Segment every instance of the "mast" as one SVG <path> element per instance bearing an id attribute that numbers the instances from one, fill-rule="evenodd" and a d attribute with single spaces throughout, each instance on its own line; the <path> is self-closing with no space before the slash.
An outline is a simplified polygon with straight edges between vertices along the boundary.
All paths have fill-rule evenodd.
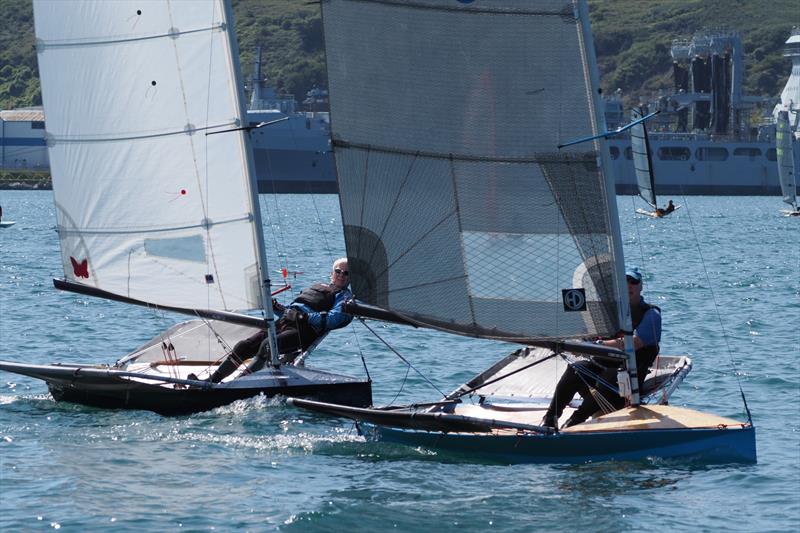
<path id="1" fill-rule="evenodd" d="M 606 201 L 608 205 L 607 213 L 609 218 L 608 223 L 611 229 L 613 256 L 618 259 L 615 263 L 616 271 L 616 288 L 619 305 L 618 314 L 620 324 L 624 332 L 624 350 L 627 355 L 627 370 L 630 377 L 631 397 L 631 406 L 638 406 L 640 402 L 638 384 L 638 377 L 633 339 L 632 323 L 629 300 L 627 290 L 622 289 L 626 286 L 624 257 L 615 190 L 615 181 L 608 169 L 612 168 L 609 159 L 609 153 L 606 147 L 604 138 L 598 138 L 599 154 L 606 186 Z M 584 52 L 586 56 L 593 104 L 598 131 L 606 131 L 603 104 L 600 93 L 599 76 L 588 14 L 588 6 L 586 0 L 579 0 L 577 14 L 580 20 Z"/>
<path id="2" fill-rule="evenodd" d="M 251 210 L 255 227 L 256 248 L 258 257 L 259 283 L 262 305 L 265 315 L 271 358 L 271 364 L 275 367 L 279 366 L 279 356 L 277 348 L 275 324 L 274 315 L 271 302 L 271 285 L 265 249 L 257 183 L 249 130 L 244 130 L 238 135 L 243 135 L 244 139 L 243 147 L 247 165 L 247 171 L 250 183 L 250 196 Z M 229 60 L 233 70 L 233 82 L 235 86 L 235 93 L 238 101 L 239 117 L 242 125 L 246 125 L 246 111 L 244 105 L 244 96 L 243 87 L 240 82 L 242 78 L 239 60 L 238 44 L 233 37 L 234 30 L 232 9 L 229 0 L 220 0 L 224 10 L 227 27 L 226 31 L 229 43 L 228 49 L 230 54 Z"/>
<path id="3" fill-rule="evenodd" d="M 251 90 L 250 109 L 260 109 L 261 95 L 261 84 L 262 80 L 261 67 L 261 46 L 257 46 L 256 51 L 256 58 L 253 67 L 253 73 L 251 81 Z"/>

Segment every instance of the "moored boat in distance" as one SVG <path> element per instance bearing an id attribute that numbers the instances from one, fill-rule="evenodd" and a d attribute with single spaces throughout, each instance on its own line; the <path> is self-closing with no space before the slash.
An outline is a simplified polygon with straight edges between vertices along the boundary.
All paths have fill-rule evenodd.
<path id="1" fill-rule="evenodd" d="M 329 112 L 316 110 L 323 102 L 324 91 L 315 88 L 309 91 L 307 102 L 312 111 L 299 111 L 294 96 L 278 94 L 274 87 L 262 74 L 262 52 L 260 46 L 256 51 L 252 74 L 249 85 L 250 99 L 247 114 L 249 125 L 253 126 L 263 122 L 272 123 L 265 127 L 252 130 L 251 135 L 259 193 L 336 193 L 336 182 L 333 159 L 330 144 Z"/>
<path id="2" fill-rule="evenodd" d="M 775 121 L 771 112 L 771 98 L 743 95 L 744 57 L 741 37 L 737 32 L 719 31 L 713 32 L 701 31 L 688 40 L 675 40 L 672 45 L 674 92 L 668 96 L 661 96 L 644 108 L 645 112 L 660 111 L 659 116 L 648 123 L 653 169 L 657 179 L 657 193 L 662 194 L 703 195 L 779 195 L 778 162 L 775 144 Z M 636 181 L 630 137 L 626 135 L 609 139 L 608 148 L 619 194 L 636 194 Z M 620 97 L 606 99 L 606 118 L 610 128 L 625 119 Z M 800 51 L 790 50 L 792 39 L 799 39 L 795 30 L 787 43 L 786 57 L 792 57 L 794 65 L 784 93 L 799 83 L 800 70 L 796 65 Z M 751 114 L 758 108 L 762 109 L 762 124 L 751 124 Z"/>
<path id="3" fill-rule="evenodd" d="M 651 125 L 650 136 L 654 169 L 659 178 L 656 193 L 676 195 L 780 195 L 774 118 L 761 125 L 749 124 L 749 111 L 759 104 L 766 108 L 770 98 L 742 95 L 743 51 L 740 36 L 733 32 L 697 33 L 691 40 L 676 40 L 672 45 L 675 85 L 673 95 L 660 97 L 650 104 L 650 110 L 657 108 L 663 112 Z M 285 120 L 251 132 L 259 193 L 336 193 L 337 186 L 331 149 L 329 112 L 321 110 L 300 111 L 293 96 L 280 95 L 262 75 L 259 49 L 249 84 L 251 94 L 247 118 L 250 125 L 281 119 Z M 629 135 L 609 139 L 607 143 L 618 194 L 638 194 Z M 40 171 L 48 169 L 42 117 L 30 121 L 31 138 L 24 141 L 37 144 L 24 147 L 32 156 L 42 160 Z M 606 100 L 605 117 L 610 129 L 622 123 L 627 115 L 619 97 Z M 800 86 L 800 67 L 794 67 L 781 97 L 786 107 Z M 786 54 L 795 64 L 800 60 L 800 30 L 795 29 L 787 42 Z M 319 89 L 311 89 L 308 102 L 316 102 Z M 11 145 L 19 140 L 8 138 L 0 141 Z M 790 120 L 796 132 L 796 112 Z M 795 154 L 796 164 L 800 169 L 800 154 Z"/>

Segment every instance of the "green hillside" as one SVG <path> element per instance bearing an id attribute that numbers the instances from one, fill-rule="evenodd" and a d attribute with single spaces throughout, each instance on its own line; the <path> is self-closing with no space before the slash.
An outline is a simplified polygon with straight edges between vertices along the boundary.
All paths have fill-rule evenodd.
<path id="1" fill-rule="evenodd" d="M 673 39 L 690 37 L 695 30 L 712 27 L 734 29 L 743 34 L 746 56 L 745 93 L 775 97 L 784 85 L 790 71 L 790 62 L 780 54 L 792 25 L 800 25 L 800 10 L 795 0 L 590 0 L 590 9 L 603 86 L 608 92 L 620 88 L 629 101 L 659 89 L 671 87 L 671 61 L 669 50 Z M 249 76 L 256 44 L 263 46 L 266 74 L 281 90 L 292 93 L 300 101 L 312 86 L 326 84 L 323 46 L 319 6 L 303 0 L 232 0 L 244 74 Z M 41 104 L 34 46 L 32 6 L 31 0 L 0 0 L 0 110 Z"/>

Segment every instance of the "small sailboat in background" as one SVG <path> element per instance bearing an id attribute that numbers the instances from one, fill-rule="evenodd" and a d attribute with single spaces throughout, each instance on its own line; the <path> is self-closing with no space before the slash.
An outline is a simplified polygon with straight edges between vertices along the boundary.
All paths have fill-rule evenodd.
<path id="1" fill-rule="evenodd" d="M 173 2 L 34 0 L 34 18 L 57 221 L 65 279 L 53 281 L 58 289 L 192 315 L 195 319 L 174 326 L 111 365 L 81 364 L 39 365 L 1 361 L 0 369 L 44 380 L 55 399 L 102 407 L 152 410 L 164 414 L 182 414 L 205 410 L 256 395 L 293 395 L 357 405 L 371 404 L 371 382 L 363 379 L 278 363 L 269 279 L 251 149 L 246 124 L 231 6 L 227 0 L 185 0 Z M 243 364 L 236 373 L 217 385 L 189 377 L 210 375 L 235 343 L 264 328 L 270 331 L 272 365 L 248 375 Z M 260 317 L 240 313 L 257 309 L 263 311 Z"/>
<path id="2" fill-rule="evenodd" d="M 2 208 L 0 205 L 0 228 L 5 228 L 13 226 L 17 222 L 8 220 L 4 221 L 2 220 L 3 214 Z"/>
<path id="3" fill-rule="evenodd" d="M 415 405 L 357 408 L 301 399 L 289 401 L 300 407 L 356 420 L 359 431 L 372 438 L 517 462 L 574 462 L 689 457 L 711 462 L 756 462 L 755 429 L 750 419 L 742 421 L 664 404 L 691 365 L 686 357 L 674 356 L 655 366 L 643 391 L 638 389 L 621 235 L 608 153 L 602 141 L 603 111 L 586 2 L 498 0 L 485 1 L 419 0 L 412 3 L 378 0 L 328 0 L 322 4 L 336 164 L 348 257 L 357 314 L 451 333 L 525 345 L 439 401 Z M 589 356 L 624 363 L 622 394 L 630 399 L 630 406 L 560 431 L 542 425 L 542 417 L 565 365 Z M 625 352 L 580 339 L 615 336 L 625 330 Z M 362 112 L 392 100 L 396 118 L 389 128 L 379 115 Z M 439 361 L 457 368 L 464 358 L 455 352 Z M 594 133 L 592 142 L 566 142 Z M 496 104 L 514 100 L 515 107 Z"/>
<path id="4" fill-rule="evenodd" d="M 646 125 L 644 121 L 637 122 L 645 116 L 642 110 L 634 108 L 631 113 L 631 118 L 634 124 L 631 128 L 631 147 L 636 179 L 640 197 L 648 203 L 652 210 L 637 208 L 636 213 L 656 218 L 661 218 L 670 214 L 682 206 L 675 206 L 671 199 L 665 208 L 659 208 L 657 203 L 655 179 L 652 161 L 652 155 Z"/>
<path id="5" fill-rule="evenodd" d="M 781 212 L 786 216 L 800 216 L 800 207 L 798 207 L 796 191 L 796 174 L 797 170 L 795 167 L 796 158 L 795 153 L 796 145 L 789 121 L 788 111 L 779 111 L 776 120 L 776 149 L 779 179 L 784 202 L 790 205 L 793 209 L 782 209 Z"/>

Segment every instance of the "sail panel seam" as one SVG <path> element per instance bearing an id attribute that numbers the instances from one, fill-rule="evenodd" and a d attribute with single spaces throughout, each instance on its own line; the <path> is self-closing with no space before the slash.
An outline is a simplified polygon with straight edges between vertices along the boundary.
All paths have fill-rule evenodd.
<path id="1" fill-rule="evenodd" d="M 106 137 L 58 136 L 46 135 L 46 143 L 50 146 L 57 144 L 79 144 L 83 143 L 88 144 L 95 143 L 129 141 L 141 140 L 178 135 L 191 135 L 197 132 L 240 125 L 238 120 L 233 119 L 228 122 L 200 127 L 184 128 L 180 130 L 175 130 L 157 133 L 137 134 L 120 137 Z"/>
<path id="2" fill-rule="evenodd" d="M 458 181 L 456 175 L 455 162 L 451 156 L 449 164 L 453 191 L 453 195 L 455 218 L 458 228 L 458 239 L 459 239 L 463 272 L 465 273 L 467 294 L 467 300 L 469 308 L 469 312 L 474 326 L 478 325 L 475 308 L 473 300 L 473 292 L 470 283 L 469 269 L 467 263 L 467 254 L 464 239 L 464 232 L 461 217 L 461 212 L 459 199 Z"/>
<path id="3" fill-rule="evenodd" d="M 414 249 L 452 216 L 456 214 L 455 212 L 450 212 L 441 219 L 405 250 L 401 253 L 389 264 L 388 264 L 384 270 L 377 274 L 377 278 L 386 274 L 399 261 Z"/>
<path id="4" fill-rule="evenodd" d="M 558 11 L 530 10 L 532 11 L 512 8 L 462 7 L 456 7 L 426 4 L 420 2 L 416 2 L 403 0 L 348 0 L 353 3 L 357 3 L 380 4 L 400 8 L 415 9 L 453 13 L 462 13 L 480 15 L 503 15 L 526 16 L 557 17 L 574 22 L 574 10 L 565 8 Z"/>
<path id="5" fill-rule="evenodd" d="M 567 162 L 583 163 L 588 161 L 597 162 L 597 151 L 563 153 L 559 152 L 539 152 L 527 157 L 497 156 L 476 156 L 464 154 L 432 152 L 417 150 L 408 150 L 400 148 L 386 147 L 369 144 L 354 143 L 333 138 L 332 143 L 337 148 L 382 152 L 381 153 L 411 156 L 416 156 L 424 158 L 470 162 L 480 162 L 530 164 L 556 162 L 562 163 Z"/>
<path id="6" fill-rule="evenodd" d="M 68 229 L 62 226 L 57 227 L 58 234 L 62 236 L 69 235 L 109 235 L 140 234 L 159 233 L 199 228 L 207 228 L 214 226 L 239 222 L 248 222 L 253 219 L 249 214 L 240 217 L 219 221 L 213 221 L 209 226 L 209 222 L 203 222 L 196 224 L 155 228 L 111 229 L 102 229 L 78 228 Z"/>
<path id="7" fill-rule="evenodd" d="M 172 28 L 169 32 L 161 34 L 123 37 L 111 37 L 104 39 L 85 40 L 81 39 L 46 40 L 38 39 L 36 44 L 39 51 L 43 51 L 47 49 L 70 48 L 96 46 L 102 46 L 145 41 L 167 38 L 174 39 L 184 35 L 206 32 L 225 30 L 225 23 L 220 23 L 210 27 L 200 28 L 182 31 Z"/>

